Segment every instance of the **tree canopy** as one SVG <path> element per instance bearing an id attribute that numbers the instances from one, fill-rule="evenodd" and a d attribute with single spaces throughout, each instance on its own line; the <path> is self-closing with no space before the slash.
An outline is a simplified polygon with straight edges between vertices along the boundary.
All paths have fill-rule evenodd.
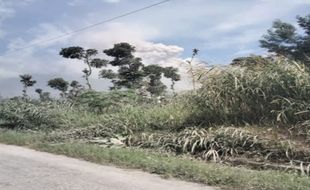
<path id="1" fill-rule="evenodd" d="M 142 69 L 143 65 L 141 58 L 136 58 L 133 54 L 135 51 L 135 47 L 127 43 L 118 43 L 120 44 L 115 44 L 113 48 L 102 51 L 108 56 L 113 58 L 109 63 L 112 66 L 118 67 L 117 73 L 115 73 L 111 70 L 101 70 L 101 77 L 111 79 L 114 86 L 111 88 L 116 89 L 124 88 L 131 89 L 136 89 L 142 87 L 143 73 Z"/>
<path id="2" fill-rule="evenodd" d="M 100 68 L 104 66 L 106 66 L 107 62 L 106 60 L 97 58 L 93 58 L 98 54 L 98 51 L 95 49 L 87 49 L 85 50 L 84 48 L 77 46 L 72 46 L 74 47 L 63 48 L 59 53 L 62 57 L 70 59 L 74 59 L 83 60 L 84 62 L 87 66 L 82 72 L 84 73 L 83 77 L 85 78 L 86 82 L 87 85 L 89 89 L 92 89 L 92 87 L 90 83 L 89 78 L 91 75 L 93 71 L 92 68 Z"/>
<path id="3" fill-rule="evenodd" d="M 61 96 L 64 96 L 62 97 L 66 96 L 66 93 L 69 87 L 69 82 L 68 82 L 62 78 L 55 78 L 48 81 L 48 86 L 49 86 L 54 89 L 57 90 L 59 90 L 61 92 Z"/>
<path id="4" fill-rule="evenodd" d="M 310 15 L 304 16 L 306 17 L 297 16 L 297 21 L 298 25 L 303 32 L 299 33 L 297 28 L 293 25 L 280 20 L 276 20 L 273 24 L 272 28 L 267 31 L 267 32 L 260 41 L 261 47 L 266 48 L 270 52 L 287 57 L 291 58 L 295 60 L 300 61 L 304 63 L 310 68 Z"/>

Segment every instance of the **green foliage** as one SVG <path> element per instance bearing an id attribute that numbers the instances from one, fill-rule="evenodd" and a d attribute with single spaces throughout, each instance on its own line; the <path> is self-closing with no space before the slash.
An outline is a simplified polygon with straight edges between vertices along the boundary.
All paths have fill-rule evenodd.
<path id="1" fill-rule="evenodd" d="M 111 79 L 115 79 L 117 76 L 116 72 L 115 74 L 110 68 L 109 70 L 103 69 L 102 71 L 101 69 L 99 76 L 102 78 Z"/>
<path id="2" fill-rule="evenodd" d="M 273 27 L 268 30 L 267 34 L 263 36 L 262 41 L 260 39 L 261 47 L 268 49 L 268 51 L 303 62 L 310 68 L 310 29 L 309 31 L 310 25 L 310 15 L 304 17 L 298 16 L 297 19 L 299 27 L 304 30 L 304 33 L 300 34 L 294 25 L 277 20 L 273 23 Z"/>
<path id="3" fill-rule="evenodd" d="M 164 68 L 158 65 L 148 65 L 148 66 L 143 67 L 144 75 L 149 78 L 149 81 L 146 89 L 149 92 L 153 95 L 158 96 L 162 95 L 167 87 L 161 82 L 162 76 L 164 72 Z"/>
<path id="4" fill-rule="evenodd" d="M 76 103 L 83 106 L 87 106 L 88 109 L 93 112 L 98 113 L 103 113 L 107 111 L 118 110 L 122 107 L 127 105 L 131 105 L 135 104 L 138 100 L 138 98 L 134 92 L 130 90 L 126 91 L 120 91 L 115 90 L 108 92 L 104 92 L 88 91 L 82 94 L 76 99 Z"/>
<path id="5" fill-rule="evenodd" d="M 113 72 L 110 68 L 110 70 L 103 69 L 100 73 L 100 77 L 103 78 L 111 79 L 114 86 L 110 89 L 119 89 L 123 88 L 130 89 L 141 89 L 145 85 L 146 90 L 153 95 L 157 96 L 162 95 L 167 87 L 161 81 L 163 73 L 164 76 L 171 79 L 172 83 L 171 89 L 174 90 L 174 86 L 175 82 L 180 80 L 180 76 L 177 69 L 170 67 L 164 68 L 158 65 L 154 65 L 154 64 L 146 66 L 143 64 L 141 59 L 134 56 L 135 47 L 127 43 L 118 43 L 120 44 L 115 44 L 113 48 L 105 50 L 104 51 L 105 54 L 113 58 L 113 60 L 109 62 L 110 65 L 118 67 L 117 73 Z"/>
<path id="6" fill-rule="evenodd" d="M 71 88 L 68 93 L 68 98 L 73 99 L 77 98 L 79 96 L 85 91 L 84 87 L 80 84 L 79 83 L 79 82 L 74 80 L 74 81 L 71 82 L 70 85 Z"/>
<path id="7" fill-rule="evenodd" d="M 111 61 L 110 64 L 114 66 L 121 66 L 129 64 L 124 61 L 127 59 L 135 57 L 133 55 L 133 54 L 135 51 L 135 47 L 127 43 L 117 43 L 119 44 L 115 44 L 113 48 L 109 49 L 103 51 L 106 55 L 111 57 L 115 57 L 115 60 Z"/>
<path id="8" fill-rule="evenodd" d="M 80 122 L 86 124 L 80 128 L 75 127 L 65 133 L 65 138 L 84 139 L 104 138 L 109 137 L 115 137 L 116 135 L 127 136 L 131 134 L 140 133 L 144 131 L 161 130 L 178 130 L 185 120 L 188 114 L 187 110 L 183 109 L 180 105 L 168 104 L 164 107 L 158 106 L 132 106 L 130 105 L 124 106 L 117 111 L 111 112 L 110 111 L 104 114 L 98 115 L 91 114 L 83 118 L 79 115 L 74 123 L 77 123 L 81 126 Z M 75 126 L 71 123 L 67 125 L 70 125 Z"/>
<path id="9" fill-rule="evenodd" d="M 292 62 L 283 60 L 278 62 L 271 62 L 261 67 L 227 67 L 223 69 L 215 68 L 205 76 L 201 77 L 203 84 L 202 88 L 197 91 L 197 93 L 192 96 L 190 105 L 195 109 L 195 113 L 189 118 L 189 122 L 195 122 L 199 124 L 220 124 L 227 123 L 231 124 L 258 123 L 267 122 L 287 124 L 293 124 L 310 119 L 309 109 L 310 101 L 310 73 L 306 72 L 302 65 Z"/>
<path id="10" fill-rule="evenodd" d="M 179 75 L 178 73 L 178 69 L 173 67 L 168 67 L 164 68 L 164 76 L 167 78 L 171 79 L 171 89 L 175 95 L 175 88 L 174 90 L 175 82 L 182 80 L 181 79 L 180 73 Z"/>
<path id="11" fill-rule="evenodd" d="M 9 100 L 0 102 L 0 127 L 15 129 L 39 129 L 37 128 L 47 129 L 56 128 L 61 121 L 61 117 L 55 113 L 53 109 L 54 109 L 56 105 L 49 103 L 40 103 L 32 102 L 20 99 L 15 100 Z"/>
<path id="12" fill-rule="evenodd" d="M 50 93 L 48 92 L 43 92 L 43 90 L 38 88 L 38 89 L 35 90 L 35 92 L 39 95 L 40 101 L 44 102 L 45 101 L 51 101 L 52 100 L 50 96 Z"/>
<path id="13" fill-rule="evenodd" d="M 134 57 L 133 53 L 135 52 L 135 47 L 134 47 L 127 43 L 118 43 L 120 44 L 115 44 L 113 48 L 102 51 L 107 55 L 113 58 L 113 60 L 109 62 L 110 65 L 118 67 L 118 72 L 113 74 L 112 70 L 103 70 L 101 73 L 101 77 L 111 79 L 113 79 L 112 82 L 115 85 L 111 88 L 114 89 L 126 88 L 129 89 L 137 89 L 141 87 L 141 83 L 143 78 L 142 66 L 143 68 L 142 60 L 139 58 Z"/>
<path id="14" fill-rule="evenodd" d="M 62 93 L 61 96 L 64 97 L 66 96 L 66 93 L 69 87 L 69 82 L 65 80 L 62 78 L 54 78 L 56 79 L 52 79 L 48 81 L 48 86 L 56 90 L 58 90 Z"/>
<path id="15" fill-rule="evenodd" d="M 261 56 L 253 55 L 249 55 L 251 56 L 244 57 L 240 57 L 233 59 L 231 65 L 245 67 L 254 67 L 263 66 L 270 63 L 272 59 L 271 57 L 267 58 L 265 58 Z"/>

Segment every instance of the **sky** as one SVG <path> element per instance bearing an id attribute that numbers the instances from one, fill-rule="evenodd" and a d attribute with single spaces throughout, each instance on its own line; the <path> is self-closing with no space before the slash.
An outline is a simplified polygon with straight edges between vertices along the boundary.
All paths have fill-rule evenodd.
<path id="1" fill-rule="evenodd" d="M 106 23 L 82 32 L 59 39 L 36 45 L 19 51 L 14 50 L 73 31 L 78 29 L 161 1 L 159 0 L 31 0 L 0 0 L 0 96 L 8 97 L 20 95 L 22 87 L 19 81 L 19 74 L 31 74 L 37 82 L 36 86 L 32 88 L 30 94 L 34 94 L 34 88 L 40 88 L 55 93 L 45 85 L 50 78 L 61 77 L 67 80 L 77 80 L 84 84 L 82 77 L 83 63 L 78 61 L 61 58 L 58 54 L 62 47 L 78 46 L 98 49 L 103 57 L 102 50 L 112 47 L 114 43 L 127 42 L 136 46 L 136 56 L 142 57 L 144 64 L 155 64 L 178 67 L 184 79 L 176 86 L 179 90 L 192 88 L 184 69 L 180 64 L 190 57 L 194 47 L 200 50 L 197 58 L 211 65 L 224 64 L 229 64 L 233 58 L 253 54 L 266 54 L 265 50 L 260 48 L 258 40 L 271 27 L 273 20 L 278 19 L 295 24 L 296 15 L 305 15 L 310 14 L 310 0 L 174 0 L 151 9 Z M 105 90 L 111 85 L 109 81 L 104 79 L 98 79 L 96 72 L 92 77 L 91 81 L 96 89 Z"/>

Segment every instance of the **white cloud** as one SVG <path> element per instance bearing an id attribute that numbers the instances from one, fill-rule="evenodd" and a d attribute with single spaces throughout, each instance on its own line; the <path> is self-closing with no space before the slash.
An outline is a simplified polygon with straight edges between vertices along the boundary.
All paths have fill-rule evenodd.
<path id="1" fill-rule="evenodd" d="M 153 64 L 157 64 L 163 67 L 168 67 L 172 66 L 173 67 L 178 68 L 179 72 L 181 75 L 181 81 L 177 82 L 175 88 L 175 89 L 180 91 L 183 90 L 187 90 L 192 89 L 192 87 L 190 83 L 190 79 L 186 69 L 186 67 L 184 67 L 184 62 L 185 60 L 181 58 L 181 54 L 183 53 L 184 49 L 178 46 L 172 45 L 167 45 L 160 43 L 154 43 L 145 41 L 141 42 L 135 43 L 137 51 L 136 56 L 141 57 L 146 65 Z M 164 80 L 164 81 L 168 87 L 170 83 L 170 81 L 168 80 Z"/>

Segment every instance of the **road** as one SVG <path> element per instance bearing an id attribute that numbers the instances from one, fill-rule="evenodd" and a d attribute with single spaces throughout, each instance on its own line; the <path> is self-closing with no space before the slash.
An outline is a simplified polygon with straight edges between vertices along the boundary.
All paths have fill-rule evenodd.
<path id="1" fill-rule="evenodd" d="M 169 180 L 163 179 L 158 176 L 134 170 L 127 170 L 108 166 L 104 166 L 62 156 L 53 155 L 48 153 L 44 153 L 20 147 L 4 145 L 0 144 L 0 190 L 214 190 L 214 188 L 208 187 L 202 185 L 174 180 Z"/>

